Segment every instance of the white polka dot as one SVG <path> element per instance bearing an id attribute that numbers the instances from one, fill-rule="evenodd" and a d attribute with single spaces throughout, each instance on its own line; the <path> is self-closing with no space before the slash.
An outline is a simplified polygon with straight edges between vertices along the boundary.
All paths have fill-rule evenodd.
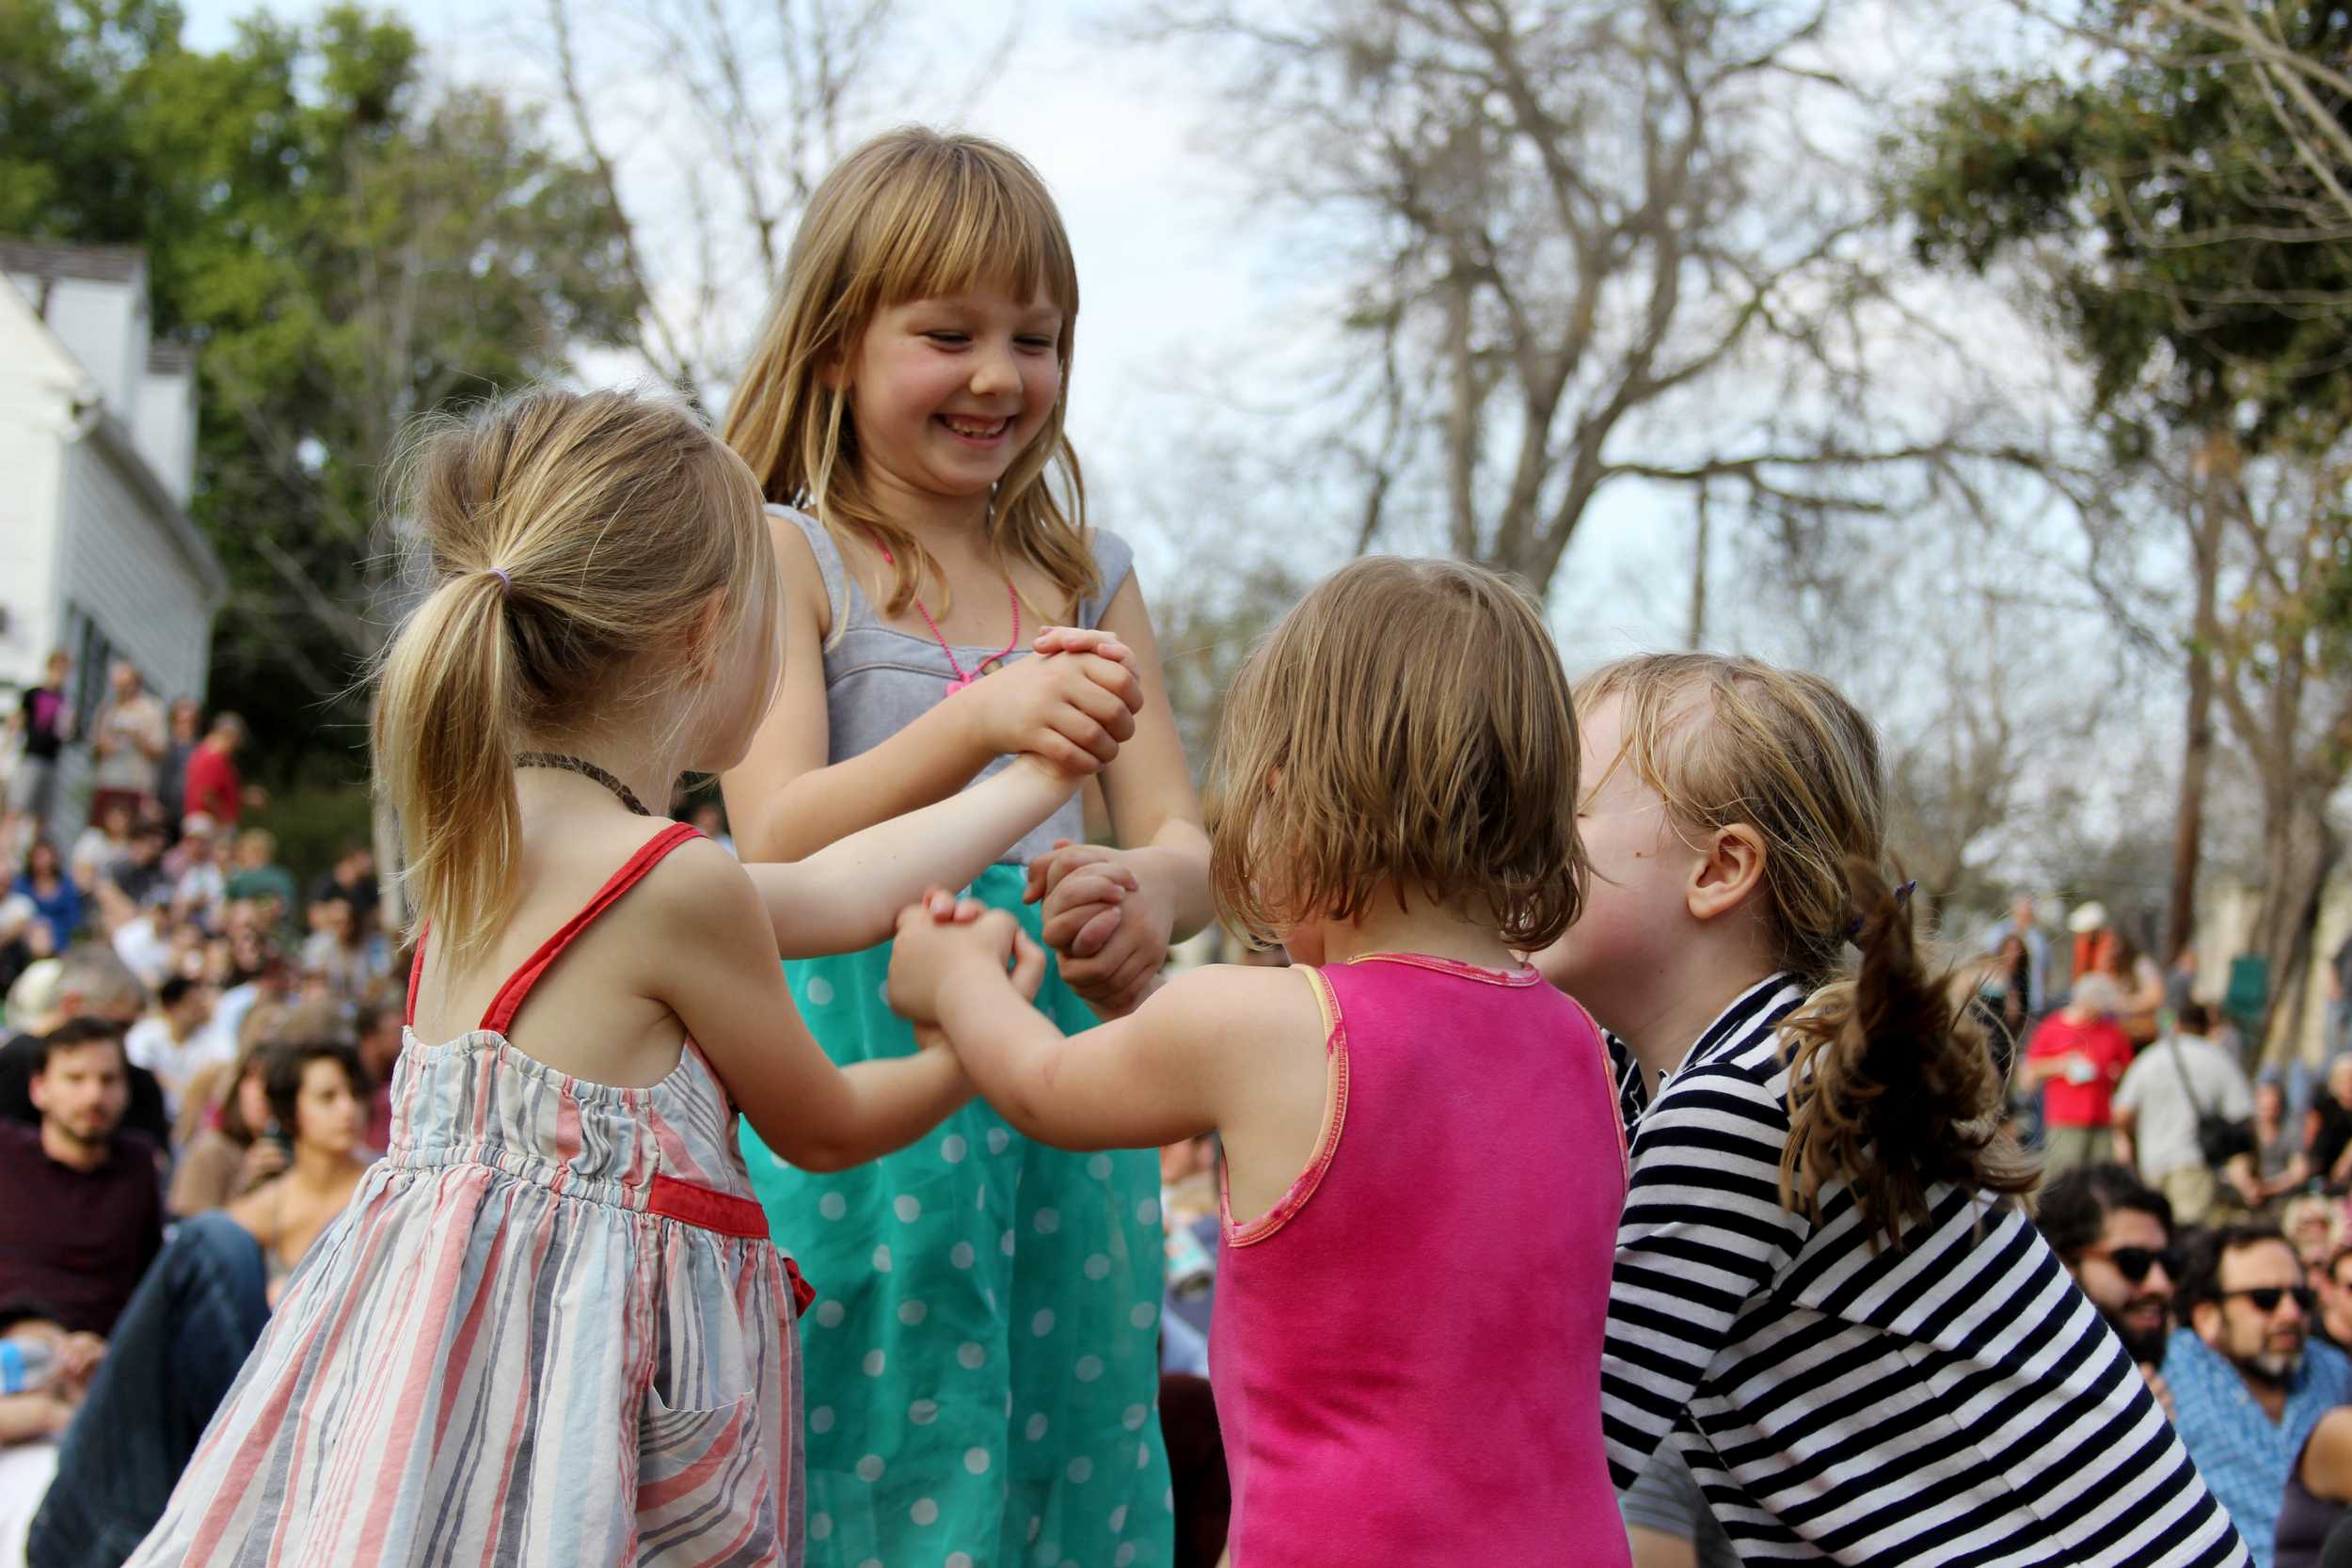
<path id="1" fill-rule="evenodd" d="M 1025 1433 L 1028 1440 L 1033 1442 L 1041 1440 L 1045 1435 L 1049 1426 L 1048 1418 L 1042 1412 L 1031 1416 L 1026 1423 Z"/>
<path id="2" fill-rule="evenodd" d="M 914 1402 L 908 1409 L 908 1420 L 915 1426 L 927 1426 L 936 1422 L 940 1407 L 935 1401 L 926 1399 Z"/>
<path id="3" fill-rule="evenodd" d="M 1130 1313 L 1130 1323 L 1138 1330 L 1148 1329 L 1152 1325 L 1158 1309 L 1154 1304 L 1145 1302 L 1136 1304 Z"/>
<path id="4" fill-rule="evenodd" d="M 1130 1431 L 1139 1431 L 1148 1418 L 1148 1408 L 1141 1404 L 1132 1404 L 1123 1411 L 1121 1418 L 1123 1426 Z M 1148 1464 L 1148 1449 L 1140 1449 L 1139 1458 Z"/>
<path id="5" fill-rule="evenodd" d="M 889 990 L 887 980 L 877 983 L 876 993 L 878 999 L 886 1009 L 889 1006 Z"/>
<path id="6" fill-rule="evenodd" d="M 968 1472 L 976 1476 L 985 1474 L 991 1466 L 991 1456 L 985 1449 L 976 1447 L 966 1450 L 962 1460 Z"/>
<path id="7" fill-rule="evenodd" d="M 1079 1358 L 1073 1369 L 1073 1375 L 1080 1383 L 1090 1383 L 1099 1379 L 1104 1370 L 1104 1365 L 1100 1357 L 1089 1354 Z"/>
<path id="8" fill-rule="evenodd" d="M 990 1128 L 986 1133 L 986 1142 L 991 1154 L 1002 1154 L 1009 1144 L 1009 1132 L 1004 1128 Z"/>
<path id="9" fill-rule="evenodd" d="M 1138 1444 L 1136 1452 L 1137 1456 L 1137 1468 L 1141 1470 L 1149 1468 L 1150 1455 L 1147 1445 Z"/>
<path id="10" fill-rule="evenodd" d="M 985 1364 L 986 1354 L 982 1346 L 976 1342 L 966 1341 L 958 1348 L 957 1354 L 958 1362 L 967 1370 L 977 1370 Z"/>
<path id="11" fill-rule="evenodd" d="M 1005 1257 L 1014 1257 L 1017 1243 L 1013 1230 L 1008 1229 L 1001 1235 L 1000 1249 Z"/>
<path id="12" fill-rule="evenodd" d="M 829 1538 L 833 1529 L 833 1521 L 828 1513 L 820 1512 L 810 1515 L 807 1524 L 807 1532 L 811 1540 L 821 1542 Z"/>
<path id="13" fill-rule="evenodd" d="M 863 1370 L 868 1377 L 881 1377 L 886 1363 L 885 1352 L 878 1348 L 867 1353 L 863 1360 Z"/>
<path id="14" fill-rule="evenodd" d="M 950 1261 L 959 1270 L 972 1268 L 976 1256 L 973 1246 L 967 1242 L 959 1242 L 950 1250 Z"/>
<path id="15" fill-rule="evenodd" d="M 1173 1497 L 1172 1485 L 1163 1491 L 1163 1508 L 1171 1513 L 1173 1512 Z"/>
<path id="16" fill-rule="evenodd" d="M 1057 1541 L 1045 1541 L 1037 1546 L 1034 1559 L 1042 1568 L 1055 1564 L 1059 1557 L 1059 1546 Z"/>
<path id="17" fill-rule="evenodd" d="M 843 1304 L 837 1300 L 829 1299 L 820 1303 L 815 1312 L 816 1321 L 822 1327 L 830 1328 L 837 1326 L 844 1320 L 845 1310 Z"/>
<path id="18" fill-rule="evenodd" d="M 1086 1259 L 1083 1266 L 1086 1276 L 1089 1279 L 1098 1281 L 1106 1277 L 1111 1271 L 1112 1263 L 1108 1256 L 1096 1252 Z"/>
<path id="19" fill-rule="evenodd" d="M 961 1134 L 949 1134 L 943 1141 L 940 1151 L 943 1160 L 949 1164 L 959 1164 L 965 1158 L 968 1148 L 966 1140 Z"/>
<path id="20" fill-rule="evenodd" d="M 834 989 L 830 981 L 820 975 L 810 979 L 805 989 L 805 995 L 809 1003 L 817 1006 L 829 1006 L 834 999 Z"/>
<path id="21" fill-rule="evenodd" d="M 878 1273 L 889 1273 L 892 1268 L 892 1254 L 887 1244 L 876 1246 L 871 1256 L 872 1266 Z"/>
<path id="22" fill-rule="evenodd" d="M 1059 1229 L 1060 1218 L 1057 1211 L 1051 1208 L 1040 1208 L 1033 1216 L 1033 1225 L 1040 1234 L 1054 1234 Z"/>
<path id="23" fill-rule="evenodd" d="M 1033 1515 L 1029 1521 L 1026 1533 L 1026 1539 L 1030 1542 L 1035 1542 L 1041 1530 L 1042 1525 L 1041 1516 Z"/>
<path id="24" fill-rule="evenodd" d="M 788 1161 L 783 1156 L 771 1151 L 769 1157 L 773 1166 L 779 1169 L 792 1169 Z"/>
<path id="25" fill-rule="evenodd" d="M 901 1223 L 912 1224 L 921 1216 L 922 1209 L 919 1199 L 910 1195 L 901 1195 L 894 1200 L 894 1212 Z"/>
<path id="26" fill-rule="evenodd" d="M 830 1221 L 837 1221 L 844 1217 L 847 1206 L 845 1197 L 837 1192 L 828 1192 L 819 1198 L 818 1207 L 821 1216 Z"/>
<path id="27" fill-rule="evenodd" d="M 835 1418 L 834 1410 L 828 1406 L 820 1406 L 810 1412 L 807 1424 L 812 1432 L 820 1434 L 831 1432 Z"/>
<path id="28" fill-rule="evenodd" d="M 1122 1503 L 1113 1509 L 1108 1517 L 1109 1528 L 1114 1534 L 1123 1531 L 1128 1511 L 1127 1505 Z"/>
<path id="29" fill-rule="evenodd" d="M 917 1325 L 924 1322 L 928 1314 L 927 1305 L 920 1301 L 909 1301 L 898 1307 L 898 1315 L 901 1323 L 909 1326 Z"/>
<path id="30" fill-rule="evenodd" d="M 860 1460 L 855 1466 L 855 1472 L 860 1479 L 870 1483 L 879 1480 L 884 1472 L 884 1463 L 879 1455 L 869 1454 Z"/>
<path id="31" fill-rule="evenodd" d="M 1066 1470 L 1067 1479 L 1073 1484 L 1083 1484 L 1090 1480 L 1092 1473 L 1091 1461 L 1084 1455 L 1072 1459 Z"/>
<path id="32" fill-rule="evenodd" d="M 1114 1568 L 1126 1568 L 1134 1561 L 1136 1555 L 1136 1546 L 1130 1542 L 1120 1545 L 1113 1559 Z"/>
<path id="33" fill-rule="evenodd" d="M 944 1568 L 974 1568 L 974 1560 L 968 1554 L 959 1551 L 948 1555 L 944 1563 Z"/>
<path id="34" fill-rule="evenodd" d="M 996 1309 L 997 1298 L 993 1287 L 983 1289 L 983 1295 L 985 1304 L 992 1312 Z"/>
<path id="35" fill-rule="evenodd" d="M 858 1568 L 885 1568 L 880 1559 L 869 1558 L 859 1563 Z"/>
<path id="36" fill-rule="evenodd" d="M 1113 1162 L 1107 1153 L 1097 1153 L 1089 1160 L 1087 1167 L 1089 1176 L 1096 1180 L 1107 1180 L 1113 1172 Z"/>
<path id="37" fill-rule="evenodd" d="M 932 1498 L 919 1498 L 910 1509 L 910 1517 L 916 1526 L 929 1526 L 935 1523 L 939 1516 L 939 1507 Z"/>
<path id="38" fill-rule="evenodd" d="M 1056 1321 L 1055 1315 L 1051 1309 L 1041 1309 L 1033 1317 L 1031 1326 L 1033 1336 L 1042 1338 L 1050 1334 L 1054 1329 Z"/>
<path id="39" fill-rule="evenodd" d="M 1148 1227 L 1158 1224 L 1160 1217 L 1160 1208 L 1156 1199 L 1147 1198 L 1137 1203 L 1136 1210 L 1136 1224 Z"/>
<path id="40" fill-rule="evenodd" d="M 988 1190 L 984 1185 L 976 1190 L 976 1211 L 984 1213 L 988 1211 Z"/>

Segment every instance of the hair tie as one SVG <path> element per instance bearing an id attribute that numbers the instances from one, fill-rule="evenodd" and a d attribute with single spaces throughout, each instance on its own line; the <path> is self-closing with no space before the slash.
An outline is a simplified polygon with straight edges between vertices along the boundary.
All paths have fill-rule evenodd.
<path id="1" fill-rule="evenodd" d="M 1891 890 L 1891 896 L 1899 909 L 1906 906 L 1916 887 L 1915 879 L 1906 881 Z M 1850 924 L 1847 933 L 1849 940 L 1858 939 L 1864 929 L 1865 918 L 1858 915 Z"/>
<path id="2" fill-rule="evenodd" d="M 506 570 L 501 568 L 493 567 L 488 569 L 501 583 L 501 600 L 511 598 L 513 585 L 511 578 Z"/>

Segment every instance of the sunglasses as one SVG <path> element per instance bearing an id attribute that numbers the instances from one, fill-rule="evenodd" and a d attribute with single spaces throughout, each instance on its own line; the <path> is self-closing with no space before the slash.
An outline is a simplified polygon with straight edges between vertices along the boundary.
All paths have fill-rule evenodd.
<path id="1" fill-rule="evenodd" d="M 2221 1299 L 2243 1298 L 2249 1301 L 2258 1312 L 2266 1315 L 2276 1312 L 2285 1298 L 2291 1296 L 2303 1313 L 2309 1315 L 2315 1309 L 2316 1291 L 2309 1286 L 2290 1287 L 2264 1287 L 2221 1291 Z"/>
<path id="2" fill-rule="evenodd" d="M 2162 1264 L 2168 1278 L 2178 1281 L 2186 1264 L 2185 1255 L 2181 1250 L 2171 1248 L 2156 1249 L 2130 1246 L 2090 1251 L 2084 1256 L 2104 1258 L 2131 1284 L 2137 1285 L 2145 1279 L 2154 1265 Z"/>

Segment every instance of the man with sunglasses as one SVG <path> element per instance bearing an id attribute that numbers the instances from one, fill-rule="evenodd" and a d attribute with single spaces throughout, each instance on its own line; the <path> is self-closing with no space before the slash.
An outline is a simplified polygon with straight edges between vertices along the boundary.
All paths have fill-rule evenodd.
<path id="1" fill-rule="evenodd" d="M 2172 1302 L 2183 1261 L 2171 1245 L 2172 1213 L 2167 1199 L 2118 1163 L 2102 1163 L 2073 1167 L 2048 1183 L 2036 1208 L 2036 1224 L 2083 1292 L 2113 1330 L 2163 1402 L 2167 1392 L 2158 1374 L 2172 1324 Z"/>
<path id="2" fill-rule="evenodd" d="M 2175 1427 L 2209 1487 L 2232 1516 L 2259 1568 L 2270 1568 L 2277 1520 L 2289 1478 L 2313 1427 L 2327 1411 L 2352 1399 L 2352 1360 L 2328 1345 L 2310 1343 L 2316 1300 L 2295 1251 L 2277 1227 L 2231 1225 L 2203 1235 L 2192 1248 L 2175 1297 L 2185 1321 L 2169 1344 L 2164 1371 L 2172 1390 Z"/>

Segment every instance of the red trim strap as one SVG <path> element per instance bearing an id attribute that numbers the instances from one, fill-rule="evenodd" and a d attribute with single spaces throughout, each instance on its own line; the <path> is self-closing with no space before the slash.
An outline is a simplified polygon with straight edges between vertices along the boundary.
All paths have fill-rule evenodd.
<path id="1" fill-rule="evenodd" d="M 532 987 L 572 941 L 677 846 L 702 834 L 690 824 L 675 823 L 644 845 L 619 868 L 582 910 L 544 942 L 532 958 L 507 980 L 494 998 L 479 1028 L 504 1035 Z"/>
<path id="2" fill-rule="evenodd" d="M 722 1192 L 659 1173 L 650 1183 L 646 1212 L 719 1233 L 749 1240 L 768 1240 L 770 1232 L 765 1212 L 757 1201 Z M 797 1315 L 805 1313 L 817 1299 L 817 1291 L 803 1279 L 793 1259 L 787 1255 L 781 1260 L 792 1287 Z"/>

